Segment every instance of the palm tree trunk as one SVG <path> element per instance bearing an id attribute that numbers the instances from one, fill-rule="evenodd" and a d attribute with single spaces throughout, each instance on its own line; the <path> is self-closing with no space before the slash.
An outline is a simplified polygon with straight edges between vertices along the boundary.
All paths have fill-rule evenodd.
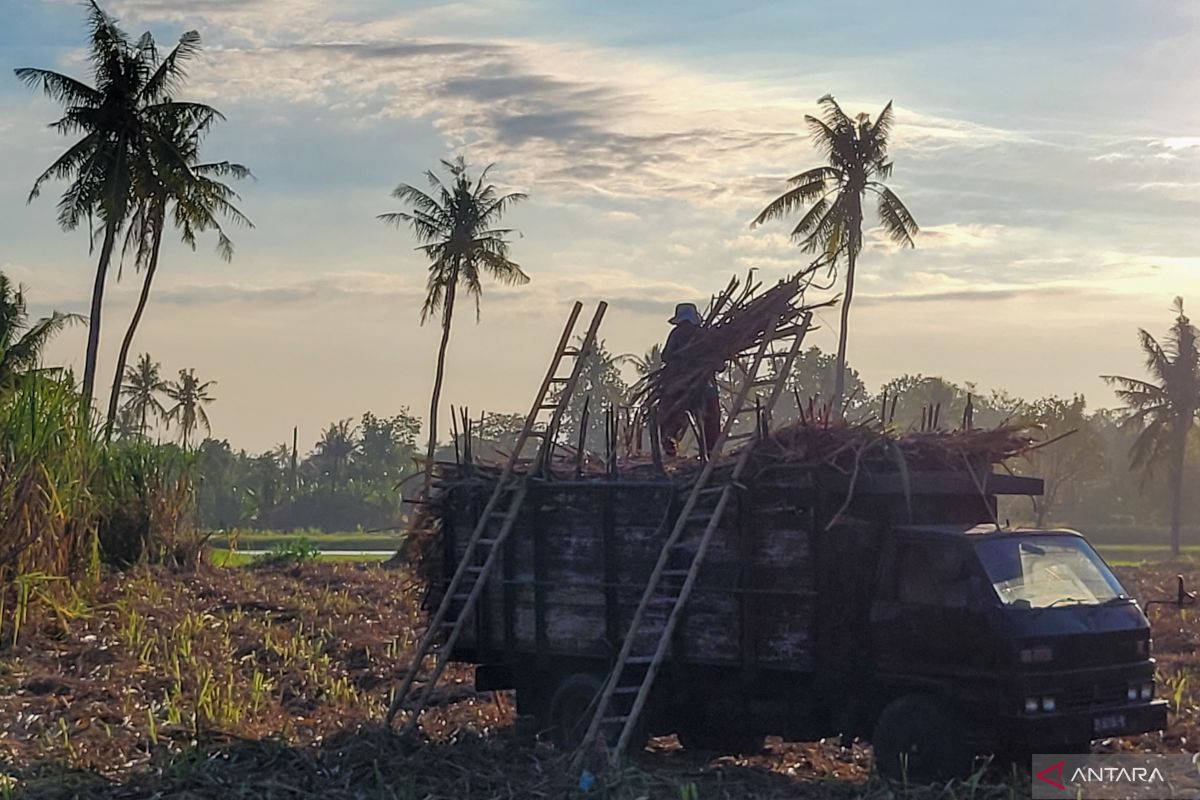
<path id="1" fill-rule="evenodd" d="M 151 256 L 146 271 L 137 307 L 126 332 L 119 352 L 114 381 L 111 392 L 106 421 L 105 439 L 110 439 L 117 412 L 124 371 L 133 339 L 147 304 L 154 275 L 157 267 L 163 234 L 164 220 L 161 215 L 156 214 Z M 143 409 L 143 427 L 145 425 Z"/>
<path id="2" fill-rule="evenodd" d="M 444 374 L 445 359 L 451 328 L 453 309 L 458 272 L 455 267 L 451 272 L 446 290 L 445 303 L 443 310 L 442 336 L 439 350 L 432 395 L 429 422 L 429 436 L 423 486 L 423 492 L 427 496 L 431 490 L 433 465 L 437 439 L 437 417 Z"/>
<path id="3" fill-rule="evenodd" d="M 97 267 L 91 303 L 82 392 L 85 406 L 90 407 L 93 394 L 98 358 L 102 305 L 107 273 L 110 263 L 118 226 L 115 220 L 106 221 L 104 237 Z"/>
<path id="4" fill-rule="evenodd" d="M 1174 446 L 1171 480 L 1171 497 L 1170 542 L 1173 557 L 1178 557 L 1181 553 L 1181 538 L 1182 504 L 1186 455 L 1187 434 L 1190 427 L 1190 415 L 1189 424 L 1185 426 L 1181 425 Z"/>
<path id="5" fill-rule="evenodd" d="M 835 369 L 836 371 L 831 412 L 840 416 L 845 388 L 846 356 L 848 337 L 848 321 L 853 294 L 856 263 L 861 224 L 861 216 L 858 220 L 851 220 L 850 224 L 851 228 L 847 259 L 847 268 L 844 294 L 841 307 L 839 338 Z"/>

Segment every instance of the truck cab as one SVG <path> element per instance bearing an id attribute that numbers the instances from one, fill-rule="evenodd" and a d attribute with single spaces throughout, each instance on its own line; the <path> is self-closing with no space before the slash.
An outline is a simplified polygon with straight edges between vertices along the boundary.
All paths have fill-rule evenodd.
<path id="1" fill-rule="evenodd" d="M 1154 700 L 1154 661 L 1150 656 L 1150 626 L 1142 611 L 1084 537 L 1072 530 L 1002 529 L 996 525 L 896 525 L 883 548 L 869 612 L 870 667 L 867 685 L 877 763 L 885 773 L 903 770 L 930 776 L 959 772 L 963 762 L 979 751 L 1021 756 L 1034 752 L 1074 752 L 1085 750 L 1093 739 L 1136 734 L 1163 728 L 1167 720 L 1167 703 Z"/>

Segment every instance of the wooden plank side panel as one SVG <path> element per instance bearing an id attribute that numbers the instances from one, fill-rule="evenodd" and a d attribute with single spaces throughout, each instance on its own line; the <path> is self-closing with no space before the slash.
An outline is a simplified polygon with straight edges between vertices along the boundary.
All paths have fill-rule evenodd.
<path id="1" fill-rule="evenodd" d="M 516 650 L 535 652 L 537 637 L 535 587 L 540 585 L 547 650 L 552 653 L 606 657 L 621 643 L 610 641 L 613 625 L 606 625 L 609 600 L 616 599 L 616 630 L 626 631 L 669 529 L 670 517 L 663 524 L 671 494 L 659 486 L 613 488 L 604 492 L 558 486 L 533 488 L 509 545 L 513 554 L 507 584 L 503 569 L 494 570 L 486 590 L 487 640 L 499 648 L 509 635 Z M 748 659 L 766 666 L 804 669 L 811 659 L 812 569 L 809 535 L 800 526 L 801 515 L 794 509 L 770 508 L 761 514 L 753 510 L 741 523 L 755 526 L 753 548 L 747 551 L 736 514 L 729 514 L 712 539 L 694 591 L 673 643 L 675 658 L 711 664 L 743 662 L 742 618 L 737 595 L 746 593 L 748 610 L 755 614 L 753 629 L 746 632 L 753 650 Z M 464 491 L 451 517 L 459 557 L 475 523 Z M 533 519 L 541 526 L 541 583 L 535 583 Z M 610 583 L 606 583 L 604 525 L 612 525 L 609 544 Z M 473 647 L 475 629 L 469 619 L 462 643 L 465 649 Z M 606 510 L 602 505 L 607 494 L 613 504 Z"/>

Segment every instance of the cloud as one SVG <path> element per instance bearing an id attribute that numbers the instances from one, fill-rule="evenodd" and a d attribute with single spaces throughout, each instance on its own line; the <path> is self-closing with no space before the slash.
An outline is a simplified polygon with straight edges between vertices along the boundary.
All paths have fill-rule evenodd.
<path id="1" fill-rule="evenodd" d="M 1187 182 L 1183 181 L 1152 181 L 1141 184 L 1136 187 L 1138 192 L 1156 193 L 1175 200 L 1192 202 L 1200 201 L 1200 180 Z"/>
<path id="2" fill-rule="evenodd" d="M 203 98 L 250 107 L 282 103 L 312 106 L 316 113 L 352 124 L 375 124 L 391 118 L 428 119 L 450 147 L 478 155 L 477 160 L 500 161 L 512 182 L 565 202 L 582 198 L 682 200 L 703 206 L 747 207 L 780 190 L 786 170 L 813 158 L 802 116 L 816 110 L 815 102 L 792 101 L 796 88 L 764 85 L 665 64 L 639 53 L 584 44 L 493 38 L 476 40 L 447 35 L 441 7 L 387 14 L 381 4 L 368 24 L 335 6 L 319 6 L 311 0 L 236 0 L 227 4 L 207 0 L 202 10 L 207 27 L 217 26 L 205 63 L 193 70 L 193 85 Z M 897 107 L 896 149 L 912 160 L 944 159 L 949 152 L 975 153 L 999 146 L 1033 147 L 1041 144 L 1029 134 L 926 113 Z M 126 0 L 118 7 L 139 18 L 183 20 L 193 10 L 183 0 Z M 824 92 L 814 84 L 811 96 Z"/>
<path id="3" fill-rule="evenodd" d="M 964 288 L 939 291 L 881 294 L 859 294 L 854 301 L 866 305 L 887 305 L 903 303 L 994 302 L 1035 298 L 1070 297 L 1079 299 L 1100 297 L 1111 293 L 1101 288 L 1080 286 L 1049 284 L 1051 285 Z"/>
<path id="4" fill-rule="evenodd" d="M 425 286 L 407 276 L 367 270 L 357 270 L 323 274 L 306 280 L 245 282 L 179 282 L 161 285 L 154 293 L 152 305 L 194 309 L 248 306 L 261 310 L 294 308 L 317 309 L 334 306 L 415 308 L 425 299 Z M 703 299 L 707 293 L 689 284 L 639 276 L 623 270 L 579 270 L 570 274 L 541 276 L 521 288 L 490 284 L 484 287 L 483 312 L 558 315 L 564 297 L 592 303 L 603 299 L 621 312 L 658 315 L 671 310 L 678 301 Z M 122 305 L 133 302 L 136 287 L 120 286 L 110 292 L 110 299 Z M 56 296 L 55 303 L 81 306 L 88 298 L 69 290 Z M 32 274 L 30 270 L 3 262 L 0 269 L 16 278 Z M 459 314 L 471 314 L 466 304 L 461 306 Z M 460 294 L 459 302 L 470 305 L 471 300 Z"/>

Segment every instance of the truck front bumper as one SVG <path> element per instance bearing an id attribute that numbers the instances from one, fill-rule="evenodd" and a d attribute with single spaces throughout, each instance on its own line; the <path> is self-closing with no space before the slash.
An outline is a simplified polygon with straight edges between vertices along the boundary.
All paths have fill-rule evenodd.
<path id="1" fill-rule="evenodd" d="M 1131 703 L 1123 706 L 1079 710 L 1061 713 L 1043 713 L 1006 719 L 1006 738 L 1010 744 L 1034 752 L 1055 752 L 1054 747 L 1074 745 L 1100 738 L 1129 736 L 1166 728 L 1168 704 L 1164 701 Z"/>

